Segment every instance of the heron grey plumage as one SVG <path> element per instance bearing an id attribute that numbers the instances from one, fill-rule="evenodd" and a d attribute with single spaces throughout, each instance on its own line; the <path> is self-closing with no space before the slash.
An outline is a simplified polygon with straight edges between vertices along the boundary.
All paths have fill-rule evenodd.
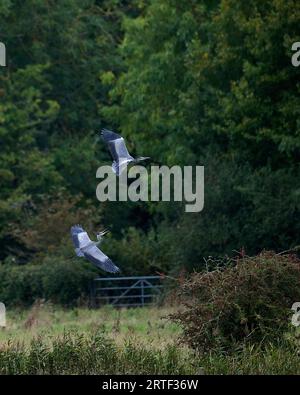
<path id="1" fill-rule="evenodd" d="M 129 153 L 126 146 L 124 138 L 118 134 L 112 131 L 105 129 L 101 129 L 101 135 L 103 139 L 107 145 L 113 159 L 112 168 L 115 174 L 119 176 L 127 166 L 131 163 L 137 163 L 151 158 L 149 157 L 143 157 L 133 158 Z"/>
<path id="2" fill-rule="evenodd" d="M 116 273 L 120 271 L 120 270 L 98 247 L 104 235 L 107 231 L 100 232 L 97 236 L 97 242 L 92 241 L 89 237 L 87 232 L 80 225 L 76 225 L 71 227 L 71 235 L 73 243 L 75 247 L 75 252 L 78 257 L 84 257 L 94 264 L 97 267 L 107 272 Z"/>

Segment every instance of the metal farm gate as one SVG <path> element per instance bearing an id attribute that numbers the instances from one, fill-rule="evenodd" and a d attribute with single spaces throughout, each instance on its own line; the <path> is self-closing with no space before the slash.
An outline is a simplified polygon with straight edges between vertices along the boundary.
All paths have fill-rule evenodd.
<path id="1" fill-rule="evenodd" d="M 108 304 L 118 307 L 135 307 L 148 305 L 157 302 L 162 289 L 161 278 L 160 276 L 135 276 L 131 277 L 123 277 L 95 278 L 92 283 L 91 290 L 91 304 L 95 307 L 99 307 Z"/>

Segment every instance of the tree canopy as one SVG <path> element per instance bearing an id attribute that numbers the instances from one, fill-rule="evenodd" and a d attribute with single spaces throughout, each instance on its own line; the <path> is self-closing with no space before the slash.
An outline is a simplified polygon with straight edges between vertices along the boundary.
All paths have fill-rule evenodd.
<path id="1" fill-rule="evenodd" d="M 300 244 L 300 171 L 299 167 L 300 133 L 300 67 L 294 67 L 291 62 L 293 42 L 299 41 L 300 3 L 295 0 L 238 1 L 230 0 L 193 0 L 186 2 L 174 0 L 103 0 L 62 0 L 58 2 L 38 0 L 5 0 L 0 3 L 0 39 L 7 47 L 7 67 L 0 67 L 0 275 L 7 278 L 10 268 L 32 271 L 32 267 L 55 261 L 57 270 L 66 263 L 73 250 L 69 237 L 69 228 L 75 221 L 83 221 L 91 232 L 101 227 L 111 227 L 112 234 L 106 243 L 106 252 L 123 267 L 124 274 L 152 274 L 156 271 L 175 271 L 201 269 L 207 256 L 231 255 L 241 248 L 250 253 L 256 253 L 265 248 L 288 249 Z M 185 213 L 179 204 L 150 203 L 99 203 L 95 197 L 97 168 L 110 159 L 103 144 L 99 142 L 98 133 L 103 126 L 113 128 L 127 139 L 131 152 L 149 156 L 166 165 L 205 165 L 205 208 L 198 214 Z"/>

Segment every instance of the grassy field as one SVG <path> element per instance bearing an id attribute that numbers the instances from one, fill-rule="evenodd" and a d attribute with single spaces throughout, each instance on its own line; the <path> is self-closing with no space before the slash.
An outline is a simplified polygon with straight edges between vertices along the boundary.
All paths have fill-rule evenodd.
<path id="1" fill-rule="evenodd" d="M 0 331 L 0 374 L 133 374 L 296 374 L 300 374 L 299 356 L 296 347 L 292 343 L 285 340 L 276 345 L 266 345 L 258 347 L 244 347 L 229 355 L 218 350 L 205 355 L 197 355 L 186 347 L 177 343 L 181 332 L 180 327 L 164 318 L 175 308 L 160 307 L 115 310 L 109 307 L 96 310 L 78 308 L 65 310 L 60 307 L 49 305 L 37 305 L 28 310 L 7 310 L 7 328 Z"/>
<path id="2" fill-rule="evenodd" d="M 38 336 L 43 336 L 50 333 L 53 336 L 60 335 L 67 331 L 75 331 L 79 333 L 90 333 L 101 332 L 112 338 L 119 344 L 129 337 L 137 337 L 143 344 L 161 348 L 172 343 L 177 339 L 181 329 L 175 324 L 168 321 L 165 317 L 175 309 L 169 308 L 153 308 L 115 309 L 109 306 L 98 309 L 79 308 L 67 309 L 47 304 L 47 305 L 37 305 L 32 308 L 27 310 L 21 309 L 8 310 L 7 315 L 7 325 L 6 329 L 0 332 L 0 342 L 15 340 L 27 343 L 32 339 Z"/>

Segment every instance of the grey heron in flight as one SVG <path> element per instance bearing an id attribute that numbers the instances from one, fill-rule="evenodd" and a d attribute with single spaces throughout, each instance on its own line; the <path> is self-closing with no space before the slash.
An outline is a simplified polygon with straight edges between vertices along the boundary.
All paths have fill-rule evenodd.
<path id="1" fill-rule="evenodd" d="M 116 273 L 120 271 L 120 270 L 98 247 L 104 235 L 107 231 L 100 232 L 97 236 L 97 242 L 92 241 L 89 237 L 86 231 L 79 225 L 71 226 L 71 235 L 75 248 L 76 255 L 79 257 L 85 257 L 97 267 L 107 272 Z"/>
<path id="2" fill-rule="evenodd" d="M 108 147 L 110 152 L 113 159 L 112 168 L 115 174 L 119 176 L 122 172 L 127 166 L 128 164 L 133 163 L 137 163 L 151 158 L 149 157 L 142 157 L 134 158 L 130 155 L 128 151 L 125 143 L 124 138 L 116 133 L 106 129 L 101 129 L 101 135 Z"/>

